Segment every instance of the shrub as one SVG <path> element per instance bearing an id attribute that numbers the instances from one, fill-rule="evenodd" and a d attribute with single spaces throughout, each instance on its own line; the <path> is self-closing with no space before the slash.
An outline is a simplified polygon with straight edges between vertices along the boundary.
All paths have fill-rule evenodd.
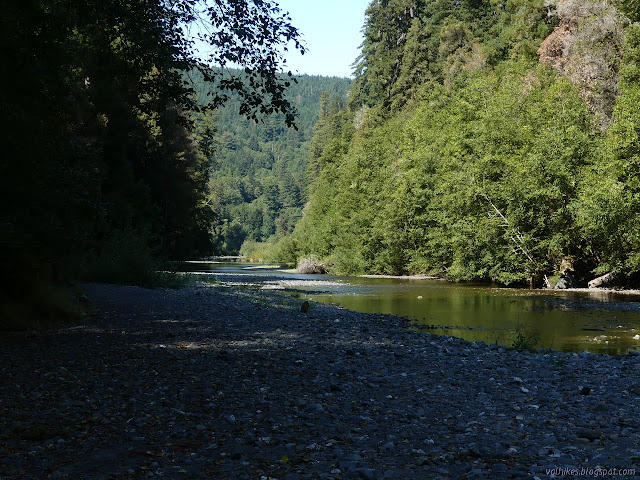
<path id="1" fill-rule="evenodd" d="M 272 236 L 266 242 L 257 242 L 245 240 L 240 249 L 240 254 L 253 261 L 257 261 L 279 263 L 295 263 L 298 255 L 298 248 L 297 243 L 294 237 L 290 235 L 286 235 L 281 237 Z"/>
<path id="2" fill-rule="evenodd" d="M 527 333 L 525 329 L 522 325 L 517 325 L 515 329 L 515 338 L 511 347 L 512 349 L 517 350 L 524 350 L 532 352 L 535 351 L 536 347 L 540 341 L 540 337 L 539 332 L 536 331 Z"/>
<path id="3" fill-rule="evenodd" d="M 354 248 L 338 247 L 330 258 L 331 259 L 332 271 L 344 275 L 356 275 L 364 273 L 367 271 L 366 264 L 361 252 Z"/>
<path id="4" fill-rule="evenodd" d="M 117 284 L 149 286 L 157 285 L 161 276 L 158 272 L 161 266 L 156 253 L 149 245 L 149 234 L 144 231 L 116 231 L 105 243 L 97 256 L 88 262 L 83 276 L 85 280 Z"/>

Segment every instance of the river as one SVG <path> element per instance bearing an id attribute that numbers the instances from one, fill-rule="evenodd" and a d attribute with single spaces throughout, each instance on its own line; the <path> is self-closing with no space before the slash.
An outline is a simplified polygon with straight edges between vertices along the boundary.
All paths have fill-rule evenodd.
<path id="1" fill-rule="evenodd" d="M 640 348 L 640 296 L 620 293 L 599 291 L 551 291 L 495 287 L 482 284 L 462 284 L 428 279 L 342 277 L 329 275 L 303 275 L 280 270 L 281 265 L 235 262 L 184 262 L 181 269 L 208 280 L 234 285 L 248 285 L 267 290 L 280 290 L 301 299 L 332 303 L 351 310 L 368 313 L 386 313 L 404 316 L 413 319 L 413 328 L 466 339 L 510 346 L 519 340 L 540 347 L 569 352 L 589 351 L 593 353 L 624 354 L 631 348 Z"/>

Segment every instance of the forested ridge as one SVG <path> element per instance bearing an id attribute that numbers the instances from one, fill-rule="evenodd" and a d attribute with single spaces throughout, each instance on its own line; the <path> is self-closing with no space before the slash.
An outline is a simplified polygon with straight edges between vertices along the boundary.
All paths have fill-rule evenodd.
<path id="1" fill-rule="evenodd" d="M 292 232 L 296 222 L 300 219 L 307 196 L 307 188 L 313 177 L 307 169 L 307 157 L 320 110 L 338 106 L 345 106 L 351 81 L 345 78 L 297 75 L 296 81 L 288 87 L 285 96 L 297 110 L 296 129 L 287 128 L 284 116 L 280 114 L 266 116 L 258 123 L 239 114 L 240 99 L 236 94 L 210 118 L 201 119 L 216 130 L 211 137 L 214 145 L 209 156 L 211 166 L 207 186 L 207 202 L 212 211 L 211 231 L 214 239 L 213 254 L 237 255 L 240 251 L 250 256 L 261 255 L 261 242 L 272 244 L 284 235 Z M 208 86 L 198 77 L 191 76 L 198 97 L 206 97 Z"/>
<path id="2" fill-rule="evenodd" d="M 373 0 L 367 10 L 362 51 L 355 65 L 356 78 L 350 91 L 348 108 L 320 115 L 309 163 L 318 175 L 310 187 L 310 200 L 294 232 L 279 243 L 281 261 L 316 256 L 335 272 L 396 274 L 431 273 L 457 280 L 480 280 L 511 284 L 554 285 L 562 275 L 566 283 L 586 286 L 586 281 L 604 273 L 629 281 L 640 269 L 639 186 L 640 77 L 638 67 L 640 39 L 636 2 L 553 0 L 469 0 L 459 1 Z"/>

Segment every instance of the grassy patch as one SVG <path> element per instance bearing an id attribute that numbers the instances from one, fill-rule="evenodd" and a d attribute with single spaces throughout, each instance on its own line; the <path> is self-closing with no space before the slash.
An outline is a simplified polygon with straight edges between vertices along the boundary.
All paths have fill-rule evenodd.
<path id="1" fill-rule="evenodd" d="M 88 260 L 82 269 L 80 276 L 83 280 L 88 281 L 124 285 L 135 285 L 149 287 L 183 288 L 193 281 L 191 276 L 177 272 L 173 264 L 161 261 L 156 250 L 149 246 L 151 244 L 149 234 L 145 231 L 128 230 L 115 232 L 104 244 L 98 254 Z"/>
<path id="2" fill-rule="evenodd" d="M 567 362 L 567 356 L 565 355 L 560 355 L 554 352 L 549 354 L 549 362 L 555 367 L 559 369 L 563 368 L 566 366 Z"/>
<path id="3" fill-rule="evenodd" d="M 162 268 L 153 249 L 149 247 L 148 236 L 145 232 L 129 231 L 121 231 L 113 234 L 104 244 L 100 252 L 87 263 L 82 276 L 84 280 L 106 283 L 126 285 L 155 286 L 159 279 L 158 273 Z"/>
<path id="4" fill-rule="evenodd" d="M 535 331 L 527 332 L 524 326 L 519 324 L 515 328 L 515 337 L 512 344 L 510 348 L 514 350 L 521 350 L 528 351 L 532 352 L 536 350 L 537 346 L 541 340 L 539 332 Z"/>

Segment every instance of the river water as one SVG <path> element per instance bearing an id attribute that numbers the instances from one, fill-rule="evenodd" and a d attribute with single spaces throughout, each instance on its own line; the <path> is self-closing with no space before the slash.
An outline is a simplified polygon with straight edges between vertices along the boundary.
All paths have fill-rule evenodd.
<path id="1" fill-rule="evenodd" d="M 336 304 L 348 309 L 368 313 L 386 313 L 404 316 L 414 320 L 412 327 L 434 333 L 511 346 L 519 339 L 535 346 L 570 352 L 589 351 L 594 353 L 625 354 L 631 348 L 640 349 L 640 296 L 600 291 L 551 291 L 494 287 L 486 285 L 453 283 L 437 280 L 398 278 L 370 278 L 323 275 L 304 275 L 281 271 L 279 265 L 233 262 L 185 262 L 182 269 L 209 280 L 237 285 L 248 285 L 267 290 L 280 290 L 299 298 Z"/>

